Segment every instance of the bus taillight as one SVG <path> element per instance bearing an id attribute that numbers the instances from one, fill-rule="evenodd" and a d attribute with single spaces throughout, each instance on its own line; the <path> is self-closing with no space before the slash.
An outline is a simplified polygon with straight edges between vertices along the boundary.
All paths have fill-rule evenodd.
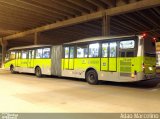
<path id="1" fill-rule="evenodd" d="M 144 32 L 142 35 L 143 38 L 146 38 L 147 36 L 146 32 L 145 34 Z"/>

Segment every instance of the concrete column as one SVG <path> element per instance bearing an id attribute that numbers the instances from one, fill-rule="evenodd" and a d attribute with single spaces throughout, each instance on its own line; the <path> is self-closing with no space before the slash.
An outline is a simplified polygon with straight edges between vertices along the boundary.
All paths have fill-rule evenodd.
<path id="1" fill-rule="evenodd" d="M 35 32 L 34 35 L 34 45 L 38 45 L 40 42 L 40 33 L 39 32 Z"/>
<path id="2" fill-rule="evenodd" d="M 7 46 L 7 41 L 4 41 L 2 38 L 1 42 L 2 50 L 2 68 L 4 68 L 5 59 Z"/>
<path id="3" fill-rule="evenodd" d="M 105 14 L 103 18 L 103 19 L 102 23 L 103 21 L 102 26 L 102 35 L 105 36 L 109 36 L 110 34 L 110 16 L 109 16 Z"/>

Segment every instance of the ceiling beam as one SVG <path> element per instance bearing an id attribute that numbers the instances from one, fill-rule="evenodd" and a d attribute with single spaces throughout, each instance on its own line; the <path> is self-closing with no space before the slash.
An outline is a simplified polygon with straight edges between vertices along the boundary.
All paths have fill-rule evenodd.
<path id="1" fill-rule="evenodd" d="M 50 0 L 49 0 L 45 2 L 43 1 L 45 0 L 31 0 L 35 2 L 35 3 L 39 3 L 37 4 L 41 5 L 45 7 L 49 7 L 51 9 L 58 11 L 63 12 L 67 14 L 69 14 L 73 16 L 78 15 L 76 14 L 81 15 L 81 13 L 72 9 L 69 8 L 62 5 L 58 4 L 57 3 Z"/>
<path id="2" fill-rule="evenodd" d="M 136 24 L 142 27 L 142 28 L 147 30 L 150 29 L 148 26 L 144 25 L 141 21 L 136 19 L 133 15 L 127 14 L 129 15 L 121 15 L 126 18 L 132 22 L 136 22 L 134 23 Z"/>
<path id="3" fill-rule="evenodd" d="M 115 7 L 116 5 L 116 0 L 100 0 L 109 6 L 111 7 Z"/>
<path id="4" fill-rule="evenodd" d="M 98 7 L 100 9 L 106 9 L 107 8 L 107 4 L 106 6 L 103 2 L 95 0 L 87 0 L 87 2 L 89 2 L 94 5 Z"/>
<path id="5" fill-rule="evenodd" d="M 127 4 L 131 1 L 129 0 L 121 0 Z"/>
<path id="6" fill-rule="evenodd" d="M 89 14 L 88 14 L 74 18 L 73 18 L 66 20 L 62 21 L 47 25 L 30 30 L 19 33 L 4 37 L 2 38 L 5 40 L 15 39 L 16 38 L 25 36 L 29 34 L 35 33 L 36 32 L 40 32 L 52 29 L 63 27 L 71 25 L 77 24 L 91 20 L 95 19 L 102 18 L 105 12 L 108 15 L 112 16 L 125 13 L 131 12 L 147 8 L 158 6 L 160 5 L 160 0 L 143 0 L 135 3 L 129 4 L 122 6 L 112 8 Z"/>
<path id="7" fill-rule="evenodd" d="M 11 1 L 13 0 L 0 0 L 1 3 L 4 3 L 10 5 L 10 7 L 14 7 L 18 8 L 32 12 L 35 12 L 33 13 L 38 14 L 45 15 L 49 17 L 54 17 L 60 19 L 64 19 L 65 16 L 59 15 L 61 14 L 54 13 L 48 12 L 50 11 L 46 12 L 48 10 L 43 11 L 45 10 L 41 7 L 36 7 L 35 5 L 28 3 L 27 3 L 23 1 L 17 0 Z"/>
<path id="8" fill-rule="evenodd" d="M 107 11 L 106 9 L 106 14 L 112 16 L 122 14 L 136 11 L 145 9 L 153 7 L 160 6 L 160 0 L 143 0 L 133 3 L 128 4 L 121 6 L 116 7 L 108 9 Z"/>
<path id="9" fill-rule="evenodd" d="M 72 2 L 65 0 L 50 0 L 52 1 L 66 6 L 79 11 L 82 13 L 90 13 L 90 11 L 88 9 L 84 8 L 81 6 L 81 7 L 78 5 L 72 3 Z"/>
<path id="10" fill-rule="evenodd" d="M 140 15 L 138 16 L 142 16 L 142 18 L 144 18 L 150 22 L 151 23 L 153 27 L 158 27 L 159 25 L 159 23 L 157 23 L 154 21 L 153 21 L 152 17 L 151 19 L 149 15 L 148 17 L 148 15 L 141 12 L 136 12 Z"/>
<path id="11" fill-rule="evenodd" d="M 73 17 L 73 14 L 68 13 L 65 11 L 64 13 L 64 11 L 49 7 L 47 7 L 44 5 L 48 2 L 46 1 L 47 2 L 42 1 L 44 2 L 40 1 L 42 2 L 35 1 L 37 2 L 30 0 L 17 0 L 23 3 L 27 4 L 36 8 L 41 9 L 48 12 L 45 13 L 49 12 L 48 13 L 58 14 L 56 15 L 61 15 L 68 18 Z"/>
<path id="12" fill-rule="evenodd" d="M 2 9 L 4 13 L 8 14 L 12 14 L 20 16 L 23 16 L 29 18 L 27 17 L 34 19 L 43 19 L 44 22 L 51 23 L 51 20 L 53 24 L 53 18 L 55 21 L 56 17 L 54 17 L 52 18 L 45 15 L 37 14 L 38 13 L 35 14 L 34 12 L 28 11 L 27 10 L 12 6 L 11 6 L 7 4 L 3 3 L 0 1 L 0 7 L 2 12 Z"/>
<path id="13" fill-rule="evenodd" d="M 96 6 L 93 5 L 88 3 L 87 1 L 77 0 L 67 0 L 70 2 L 84 8 L 85 9 L 86 9 L 92 12 L 95 11 L 96 11 L 97 7 L 96 9 Z"/>
<path id="14" fill-rule="evenodd" d="M 81 15 L 81 13 L 85 12 L 84 11 L 76 7 L 71 4 L 68 4 L 68 2 L 63 0 L 64 1 L 58 0 L 51 0 L 53 3 L 66 8 L 72 10 L 70 11 L 75 11 L 77 15 L 78 14 Z"/>

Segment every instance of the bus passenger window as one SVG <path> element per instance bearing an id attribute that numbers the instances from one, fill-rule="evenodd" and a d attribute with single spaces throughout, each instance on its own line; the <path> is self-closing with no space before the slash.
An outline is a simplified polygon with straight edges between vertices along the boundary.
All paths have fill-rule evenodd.
<path id="1" fill-rule="evenodd" d="M 18 51 L 18 59 L 21 59 L 21 51 Z"/>
<path id="2" fill-rule="evenodd" d="M 125 52 L 121 52 L 120 57 L 125 57 Z"/>
<path id="3" fill-rule="evenodd" d="M 110 52 L 109 56 L 112 57 L 116 57 L 116 46 L 117 46 L 116 42 L 112 42 L 114 43 L 110 43 Z"/>
<path id="4" fill-rule="evenodd" d="M 65 47 L 64 51 L 65 49 L 65 58 L 69 58 L 69 47 Z"/>
<path id="5" fill-rule="evenodd" d="M 132 51 L 128 52 L 127 51 L 126 57 L 134 57 L 134 52 L 130 52 Z"/>
<path id="6" fill-rule="evenodd" d="M 43 51 L 43 58 L 50 58 L 50 48 L 44 48 Z"/>
<path id="7" fill-rule="evenodd" d="M 15 58 L 15 53 L 16 55 L 15 51 L 11 51 L 10 54 L 10 60 L 16 59 Z"/>
<path id="8" fill-rule="evenodd" d="M 42 58 L 42 49 L 37 49 L 36 52 L 36 58 Z"/>
<path id="9" fill-rule="evenodd" d="M 30 49 L 29 54 L 29 59 L 33 58 L 32 57 L 32 51 Z"/>
<path id="10" fill-rule="evenodd" d="M 18 50 L 16 53 L 15 59 L 18 59 Z"/>
<path id="11" fill-rule="evenodd" d="M 74 47 L 70 47 L 70 58 L 74 58 Z"/>
<path id="12" fill-rule="evenodd" d="M 102 46 L 102 57 L 108 57 L 108 43 L 103 43 Z"/>
<path id="13" fill-rule="evenodd" d="M 98 57 L 99 55 L 99 43 L 93 43 L 95 44 L 90 44 L 89 47 L 89 57 Z"/>
<path id="14" fill-rule="evenodd" d="M 126 41 L 120 41 L 120 49 L 130 49 L 135 47 L 135 41 L 133 40 L 128 40 Z"/>
<path id="15" fill-rule="evenodd" d="M 77 58 L 84 58 L 88 57 L 88 46 L 86 45 L 84 46 L 78 46 L 77 49 Z"/>
<path id="16" fill-rule="evenodd" d="M 29 53 L 26 51 L 22 51 L 22 59 L 27 59 L 27 54 Z"/>
<path id="17" fill-rule="evenodd" d="M 34 59 L 34 54 L 35 50 L 29 50 L 29 59 Z"/>

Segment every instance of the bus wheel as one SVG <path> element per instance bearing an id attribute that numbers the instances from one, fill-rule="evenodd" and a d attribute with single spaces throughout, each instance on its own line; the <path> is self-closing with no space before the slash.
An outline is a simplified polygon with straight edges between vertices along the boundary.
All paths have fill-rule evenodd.
<path id="1" fill-rule="evenodd" d="M 38 67 L 35 69 L 35 73 L 37 77 L 42 77 L 42 74 L 41 69 L 42 68 Z"/>
<path id="2" fill-rule="evenodd" d="M 98 76 L 96 71 L 94 70 L 89 70 L 86 75 L 86 79 L 89 84 L 93 84 L 94 85 L 98 84 Z"/>
<path id="3" fill-rule="evenodd" d="M 12 74 L 15 73 L 14 68 L 14 66 L 12 64 L 10 67 L 10 70 Z"/>

